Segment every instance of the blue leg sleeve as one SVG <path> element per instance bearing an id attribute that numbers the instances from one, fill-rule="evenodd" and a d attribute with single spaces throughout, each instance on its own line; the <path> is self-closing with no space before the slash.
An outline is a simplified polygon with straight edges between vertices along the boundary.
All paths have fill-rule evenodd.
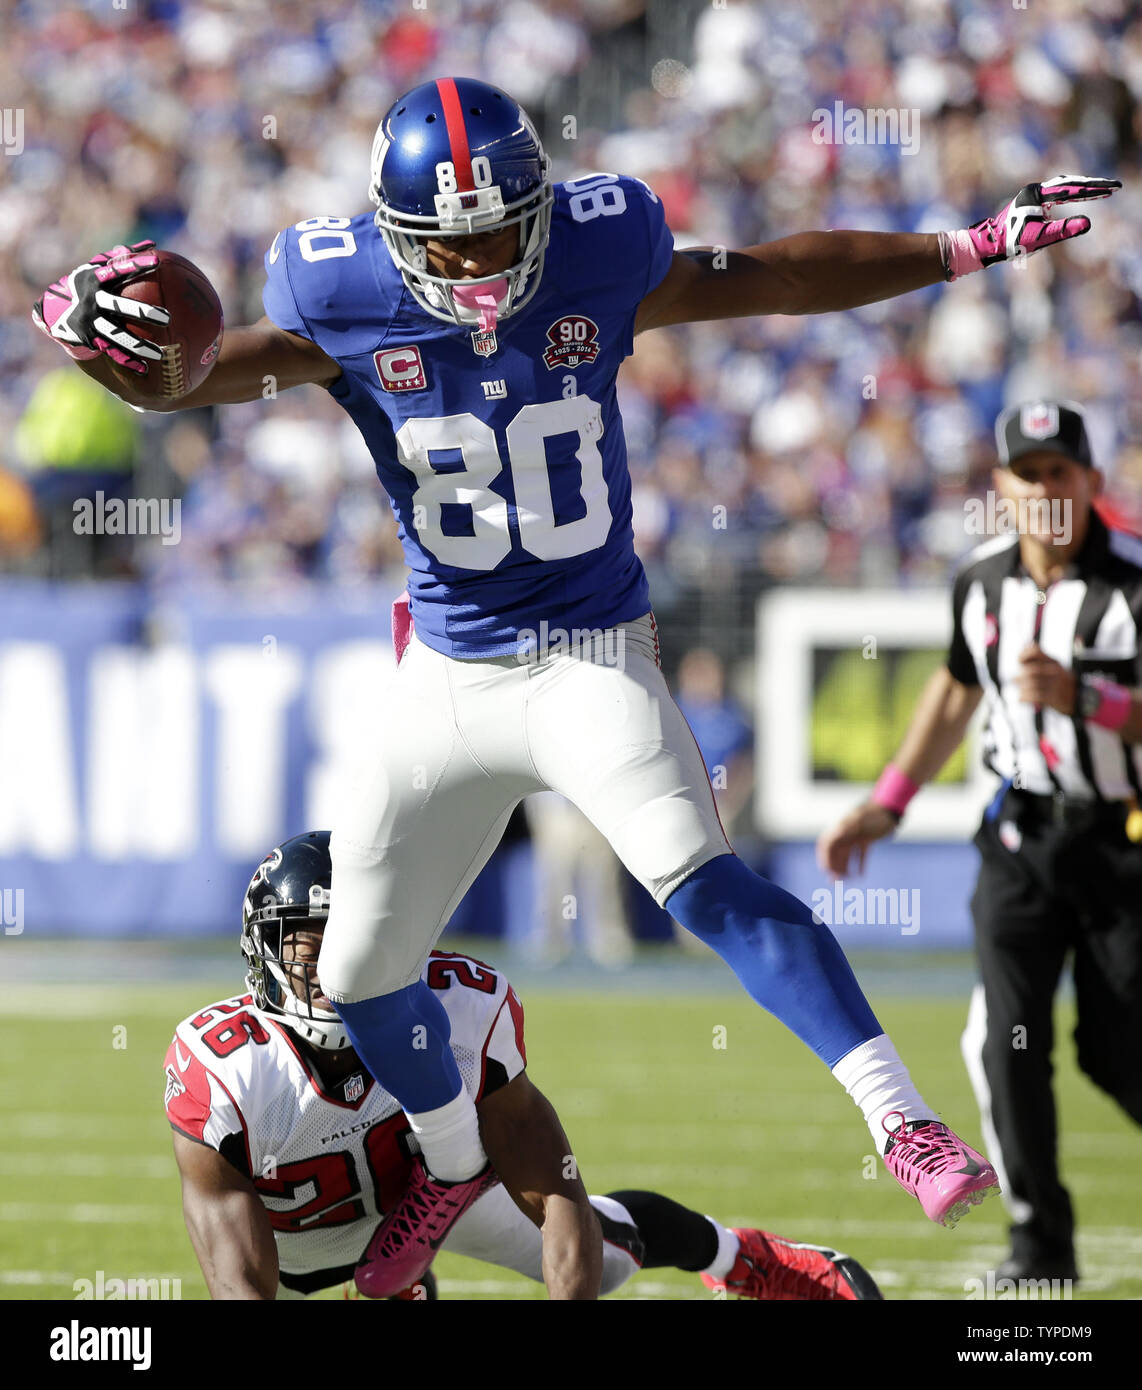
<path id="1" fill-rule="evenodd" d="M 458 1095 L 463 1084 L 449 1045 L 450 1025 L 447 1013 L 423 979 L 399 991 L 357 1002 L 335 1004 L 357 1053 L 380 1084 L 399 1102 L 406 1113 L 421 1114 L 446 1104 Z"/>
<path id="2" fill-rule="evenodd" d="M 828 928 L 815 920 L 811 909 L 782 889 L 751 871 L 735 854 L 725 854 L 707 862 L 667 898 L 665 910 L 725 959 L 751 997 L 788 1027 L 830 1068 L 853 1048 L 884 1032 L 871 1010 L 840 947 Z"/>

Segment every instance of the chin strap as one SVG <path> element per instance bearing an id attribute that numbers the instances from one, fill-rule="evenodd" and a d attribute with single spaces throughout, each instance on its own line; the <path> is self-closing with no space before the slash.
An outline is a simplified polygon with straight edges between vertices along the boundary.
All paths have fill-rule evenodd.
<path id="1" fill-rule="evenodd" d="M 282 1020 L 288 1028 L 297 1032 L 313 1046 L 323 1051 L 336 1052 L 346 1049 L 349 1045 L 348 1035 L 343 1026 L 333 1032 L 331 1042 L 330 1034 L 321 1027 L 322 1021 L 309 1019 L 304 1016 L 287 1012 L 283 1014 Z"/>

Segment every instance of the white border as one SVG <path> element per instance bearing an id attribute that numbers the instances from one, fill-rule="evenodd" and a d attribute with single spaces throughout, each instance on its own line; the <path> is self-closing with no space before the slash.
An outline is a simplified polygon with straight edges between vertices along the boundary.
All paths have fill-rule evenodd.
<path id="1" fill-rule="evenodd" d="M 947 648 L 951 634 L 951 600 L 947 590 L 898 591 L 886 590 L 847 591 L 782 589 L 760 599 L 757 612 L 757 679 L 755 820 L 759 829 L 774 839 L 813 839 L 855 807 L 872 790 L 872 784 L 812 782 L 811 769 L 812 654 L 817 646 L 860 648 L 869 636 L 886 647 Z M 995 778 L 981 766 L 975 722 L 967 735 L 967 778 L 962 785 L 925 787 L 911 804 L 896 838 L 961 842 L 974 834 L 984 807 L 994 793 Z M 861 719 L 861 709 L 852 709 L 854 723 Z"/>

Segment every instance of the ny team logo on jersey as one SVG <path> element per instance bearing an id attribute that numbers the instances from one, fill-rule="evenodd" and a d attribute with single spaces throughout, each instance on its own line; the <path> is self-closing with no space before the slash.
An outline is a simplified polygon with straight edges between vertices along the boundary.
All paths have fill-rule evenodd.
<path id="1" fill-rule="evenodd" d="M 600 351 L 597 324 L 590 318 L 578 315 L 570 315 L 557 320 L 547 329 L 547 336 L 552 346 L 544 350 L 544 360 L 549 370 L 560 366 L 575 368 L 582 362 L 592 363 Z"/>
<path id="2" fill-rule="evenodd" d="M 418 346 L 410 345 L 402 348 L 374 352 L 374 361 L 381 384 L 386 391 L 392 392 L 425 389 L 426 377 Z"/>

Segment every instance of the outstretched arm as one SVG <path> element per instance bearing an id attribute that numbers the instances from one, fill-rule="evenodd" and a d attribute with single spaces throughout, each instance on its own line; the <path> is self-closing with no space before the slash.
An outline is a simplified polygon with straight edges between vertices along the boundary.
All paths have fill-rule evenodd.
<path id="1" fill-rule="evenodd" d="M 850 231 L 810 231 L 735 252 L 704 248 L 675 253 L 670 270 L 660 284 L 640 303 L 634 332 L 678 323 L 767 314 L 807 314 L 849 309 L 889 298 L 976 270 L 995 262 L 1021 256 L 1086 232 L 1091 224 L 1085 216 L 1050 219 L 1046 210 L 1060 203 L 1104 198 L 1121 184 L 1115 180 L 1066 175 L 1025 187 L 996 215 L 959 232 L 923 234 Z"/>
<path id="2" fill-rule="evenodd" d="M 310 340 L 282 329 L 266 316 L 251 326 L 225 329 L 218 357 L 208 377 L 196 390 L 166 402 L 138 391 L 139 380 L 161 356 L 156 347 L 137 331 L 140 324 L 169 322 L 168 310 L 119 296 L 116 292 L 128 279 L 155 268 L 158 258 L 153 242 L 143 241 L 130 247 L 121 245 L 97 254 L 46 289 L 31 311 L 35 325 L 64 349 L 84 372 L 130 405 L 165 412 L 258 399 L 265 395 L 308 383 L 329 386 L 341 375 L 341 367 Z"/>
<path id="3" fill-rule="evenodd" d="M 478 1103 L 481 1138 L 489 1159 L 516 1204 L 541 1229 L 543 1239 L 542 1274 L 551 1299 L 597 1299 L 602 1277 L 602 1230 L 578 1172 L 566 1134 L 552 1105 L 523 1073 Z"/>
<path id="4" fill-rule="evenodd" d="M 226 329 L 217 362 L 204 382 L 186 395 L 168 402 L 138 395 L 133 388 L 133 374 L 102 355 L 77 363 L 80 369 L 127 403 L 167 413 L 198 407 L 256 400 L 266 394 L 270 385 L 275 393 L 309 382 L 327 387 L 341 375 L 341 368 L 312 342 L 279 328 L 266 316 L 253 325 Z"/>
<path id="5" fill-rule="evenodd" d="M 806 232 L 739 251 L 721 251 L 706 247 L 676 253 L 664 281 L 641 302 L 635 324 L 635 334 L 648 329 L 686 322 L 769 314 L 796 315 L 848 309 L 911 291 L 945 279 L 938 234 L 883 233 L 838 230 Z"/>

